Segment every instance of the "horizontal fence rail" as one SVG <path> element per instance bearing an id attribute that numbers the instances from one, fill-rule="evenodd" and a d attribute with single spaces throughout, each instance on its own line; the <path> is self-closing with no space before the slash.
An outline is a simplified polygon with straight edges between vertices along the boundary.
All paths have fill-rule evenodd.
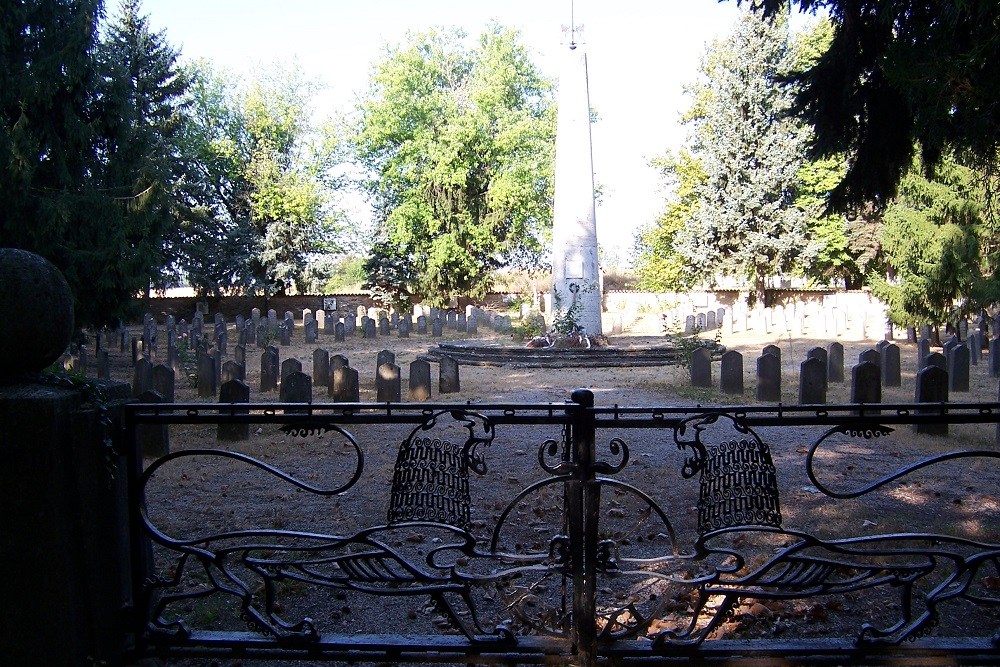
<path id="1" fill-rule="evenodd" d="M 124 410 L 122 452 L 128 458 L 132 585 L 128 622 L 134 655 L 199 656 L 373 662 L 566 664 L 724 662 L 773 657 L 824 663 L 917 661 L 1000 662 L 1000 451 L 995 445 L 1000 403 L 671 407 L 594 406 L 593 393 L 580 389 L 562 404 L 134 404 Z"/>

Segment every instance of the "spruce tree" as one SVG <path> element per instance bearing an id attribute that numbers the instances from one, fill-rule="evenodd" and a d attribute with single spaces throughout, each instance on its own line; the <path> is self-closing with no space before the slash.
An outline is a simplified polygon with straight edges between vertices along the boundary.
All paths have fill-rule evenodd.
<path id="1" fill-rule="evenodd" d="M 98 128 L 98 149 L 103 157 L 99 176 L 101 188 L 112 195 L 119 206 L 124 232 L 123 247 L 130 261 L 130 272 L 144 279 L 143 289 L 168 286 L 172 259 L 168 247 L 180 214 L 174 185 L 187 176 L 178 145 L 181 111 L 187 85 L 177 62 L 179 53 L 169 45 L 164 34 L 151 31 L 147 17 L 141 14 L 141 0 L 123 0 L 117 14 L 103 32 L 99 48 L 101 122 Z"/>
<path id="2" fill-rule="evenodd" d="M 750 293 L 750 301 L 764 300 L 767 278 L 793 270 L 807 243 L 806 215 L 793 204 L 797 172 L 803 162 L 806 134 L 800 123 L 788 115 L 792 100 L 790 91 L 780 83 L 790 64 L 788 23 L 783 16 L 768 20 L 749 12 L 742 16 L 733 35 L 710 50 L 702 64 L 704 79 L 695 89 L 695 106 L 690 119 L 693 141 L 691 150 L 706 176 L 696 190 L 697 203 L 684 229 L 677 233 L 674 247 L 701 280 L 711 280 L 717 276 L 734 276 Z"/>
<path id="3" fill-rule="evenodd" d="M 998 235 L 994 226 L 983 215 L 984 196 L 972 170 L 949 151 L 929 176 L 926 166 L 917 159 L 901 181 L 898 196 L 886 209 L 880 241 L 888 270 L 887 277 L 873 280 L 872 292 L 889 305 L 889 318 L 898 325 L 939 324 L 956 321 L 960 317 L 979 314 L 983 308 L 996 302 L 999 296 L 996 269 Z"/>

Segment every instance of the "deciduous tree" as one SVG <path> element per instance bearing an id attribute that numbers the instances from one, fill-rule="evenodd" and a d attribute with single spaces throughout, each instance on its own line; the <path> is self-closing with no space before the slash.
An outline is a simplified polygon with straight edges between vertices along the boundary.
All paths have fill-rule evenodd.
<path id="1" fill-rule="evenodd" d="M 335 245 L 339 214 L 332 201 L 340 182 L 331 171 L 338 158 L 329 134 L 311 123 L 310 86 L 296 71 L 281 68 L 242 87 L 234 78 L 217 72 L 204 62 L 192 67 L 192 97 L 182 142 L 193 176 L 182 188 L 188 211 L 177 242 L 180 269 L 200 291 L 215 293 L 236 289 L 270 296 L 293 287 L 306 288 L 306 261 L 309 254 L 331 250 Z"/>
<path id="2" fill-rule="evenodd" d="M 540 75 L 515 32 L 495 25 L 485 31 L 471 48 L 459 31 L 435 31 L 410 35 L 404 44 L 388 49 L 384 59 L 376 65 L 367 98 L 361 103 L 355 141 L 358 159 L 373 177 L 366 185 L 373 200 L 378 228 L 370 261 L 366 264 L 369 284 L 393 301 L 412 297 L 443 305 L 453 296 L 480 296 L 488 290 L 493 271 L 504 266 L 536 265 L 540 259 L 543 238 L 551 224 L 555 121 L 551 84 Z"/>

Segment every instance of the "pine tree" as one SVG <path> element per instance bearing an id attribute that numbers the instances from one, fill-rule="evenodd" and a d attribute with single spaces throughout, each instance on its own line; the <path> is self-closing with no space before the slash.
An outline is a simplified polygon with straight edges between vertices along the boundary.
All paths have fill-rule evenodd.
<path id="1" fill-rule="evenodd" d="M 793 203 L 797 172 L 803 161 L 806 135 L 801 125 L 787 114 L 791 106 L 791 92 L 779 82 L 789 66 L 788 24 L 784 16 L 766 20 L 750 12 L 742 16 L 733 35 L 710 50 L 702 65 L 704 80 L 695 90 L 695 106 L 689 122 L 694 140 L 691 150 L 707 177 L 696 189 L 697 205 L 683 230 L 676 233 L 675 248 L 700 279 L 711 280 L 717 275 L 738 277 L 749 288 L 751 301 L 763 300 L 768 277 L 792 271 L 807 245 L 806 215 Z"/>

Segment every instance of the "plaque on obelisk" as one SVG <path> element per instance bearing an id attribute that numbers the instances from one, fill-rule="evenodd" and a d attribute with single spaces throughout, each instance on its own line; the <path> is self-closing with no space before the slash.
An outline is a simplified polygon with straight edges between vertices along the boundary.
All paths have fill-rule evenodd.
<path id="1" fill-rule="evenodd" d="M 602 294 L 599 275 L 591 133 L 591 114 L 589 98 L 586 54 L 573 40 L 569 47 L 559 80 L 554 198 L 552 271 L 552 310 L 564 313 L 573 307 L 576 321 L 590 335 L 602 334 L 601 313 Z"/>

